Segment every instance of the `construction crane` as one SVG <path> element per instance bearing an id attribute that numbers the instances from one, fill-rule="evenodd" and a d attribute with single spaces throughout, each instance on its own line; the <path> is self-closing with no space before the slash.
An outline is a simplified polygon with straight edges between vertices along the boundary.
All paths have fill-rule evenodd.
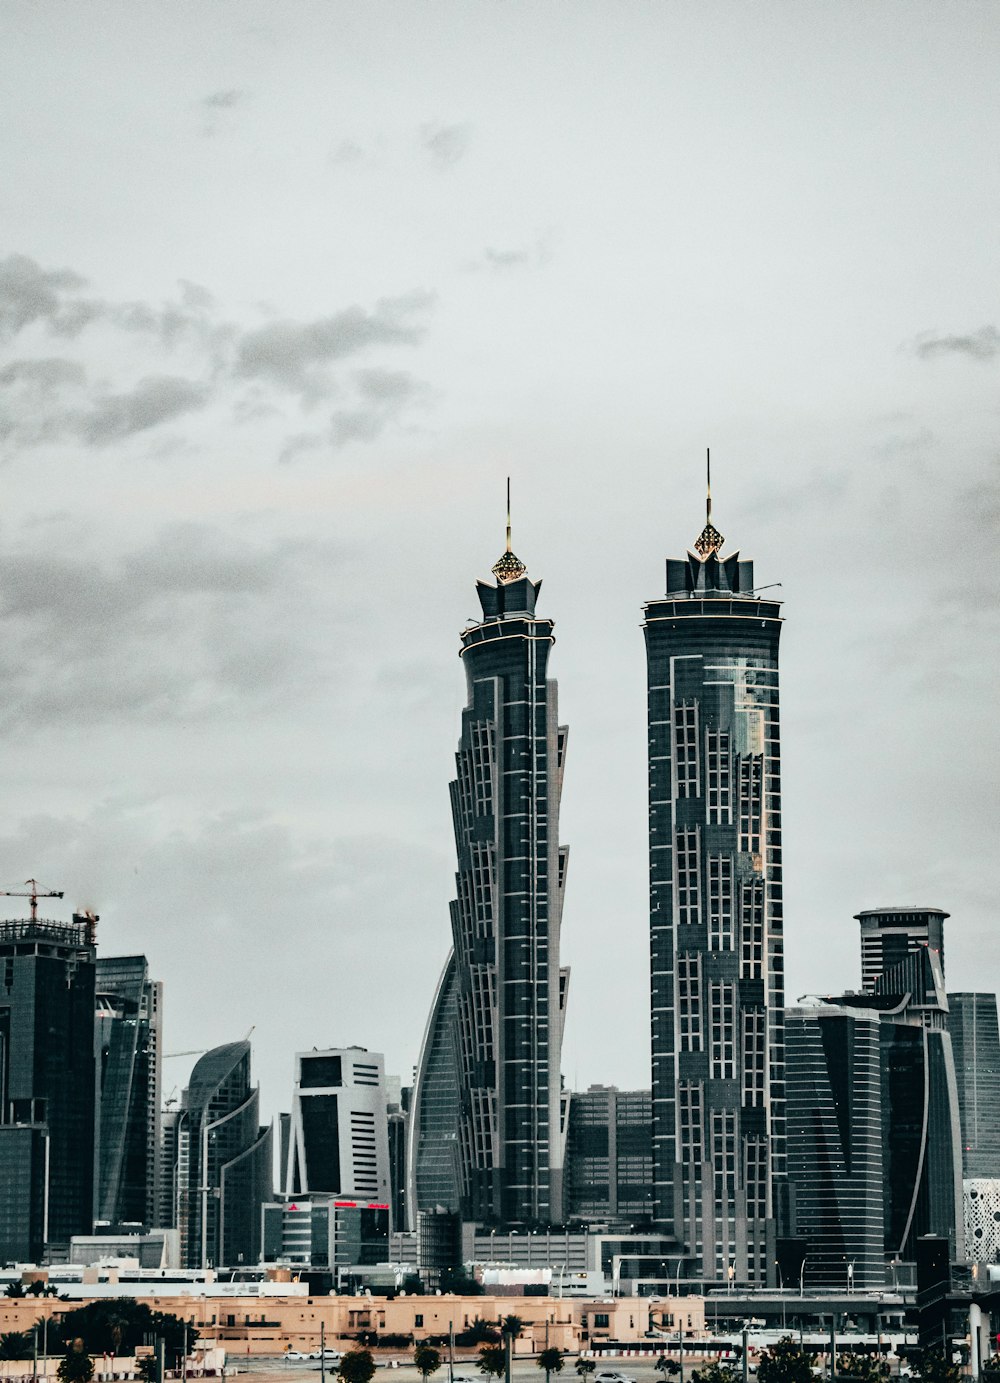
<path id="1" fill-rule="evenodd" d="M 194 1055 L 202 1055 L 210 1049 L 195 1049 L 168 1053 L 164 1053 L 162 1059 L 171 1059 Z M 254 1023 L 249 1029 L 242 1040 L 248 1042 L 256 1026 Z"/>
<path id="2" fill-rule="evenodd" d="M 37 904 L 39 898 L 55 898 L 62 899 L 64 895 L 63 891 L 43 890 L 34 878 L 25 881 L 26 887 L 30 886 L 30 892 L 0 890 L 0 896 L 19 897 L 26 897 L 30 899 L 30 915 L 33 922 L 37 920 Z"/>

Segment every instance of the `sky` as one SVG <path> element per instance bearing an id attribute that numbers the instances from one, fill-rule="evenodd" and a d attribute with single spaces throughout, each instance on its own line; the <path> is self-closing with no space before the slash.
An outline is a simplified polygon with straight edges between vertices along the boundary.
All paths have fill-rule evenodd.
<path id="1" fill-rule="evenodd" d="M 632 0 L 234 3 L 8 0 L 0 8 L 0 686 L 0 886 L 17 890 L 30 875 L 67 895 L 44 910 L 96 909 L 103 954 L 144 952 L 165 988 L 165 1096 L 186 1082 L 196 1051 L 253 1033 L 254 1067 L 268 1113 L 289 1107 L 295 1051 L 352 1043 L 385 1053 L 387 1069 L 409 1080 L 448 940 L 455 854 L 447 796 L 465 691 L 457 638 L 504 543 L 505 480 L 512 477 L 514 549 L 543 585 L 538 612 L 555 619 L 560 716 L 570 727 L 561 834 L 571 848 L 562 948 L 572 974 L 563 1071 L 568 1085 L 649 1083 L 644 602 L 664 594 L 664 557 L 683 555 L 704 523 L 704 452 L 712 447 L 714 523 L 784 601 L 781 659 L 787 997 L 859 985 L 858 909 L 902 903 L 945 907 L 948 987 L 994 990 L 1000 982 L 996 928 L 1000 289 L 1000 11 L 994 3 Z"/>

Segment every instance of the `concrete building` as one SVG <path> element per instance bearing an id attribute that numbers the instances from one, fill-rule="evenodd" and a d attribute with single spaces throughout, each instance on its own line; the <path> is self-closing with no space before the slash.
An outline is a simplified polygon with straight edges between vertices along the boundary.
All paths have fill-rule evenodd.
<path id="1" fill-rule="evenodd" d="M 961 1129 L 963 1156 L 963 1176 L 967 1179 L 1000 1179 L 1000 1028 L 995 993 L 963 993 L 948 993 L 948 1030 L 951 1036 L 958 1087 L 959 1120 Z"/>
<path id="2" fill-rule="evenodd" d="M 259 1090 L 250 1084 L 250 1042 L 245 1040 L 213 1049 L 200 1058 L 191 1075 L 176 1129 L 177 1228 L 180 1232 L 182 1264 L 189 1269 L 254 1264 L 260 1259 L 261 1206 L 272 1198 L 272 1128 L 259 1125 Z"/>
<path id="3" fill-rule="evenodd" d="M 567 1220 L 582 1222 L 625 1222 L 638 1225 L 650 1224 L 653 1212 L 652 1159 L 652 1116 L 650 1091 L 622 1091 L 613 1086 L 592 1085 L 588 1090 L 571 1094 L 566 1166 Z"/>
<path id="4" fill-rule="evenodd" d="M 159 1207 L 157 1177 L 160 1138 L 162 985 L 151 980 L 145 955 L 120 957 L 99 957 L 96 962 L 94 1043 L 97 1069 L 94 1219 L 113 1225 L 125 1223 L 156 1224 Z"/>
<path id="5" fill-rule="evenodd" d="M 563 1216 L 563 1141 L 560 1064 L 568 973 L 560 968 L 560 934 L 568 853 L 559 843 L 559 812 L 567 738 L 566 728 L 558 724 L 556 685 L 546 676 L 554 623 L 535 614 L 540 585 L 527 578 L 525 565 L 511 552 L 509 521 L 507 549 L 493 567 L 496 584 L 476 583 L 483 618 L 467 626 L 460 637 L 469 699 L 463 714 L 451 799 L 457 854 L 457 897 L 451 906 L 456 995 L 460 1106 L 458 1123 L 461 1207 L 464 1218 L 513 1224 L 558 1222 Z"/>
<path id="6" fill-rule="evenodd" d="M 865 910 L 854 916 L 861 928 L 862 985 L 864 992 L 873 993 L 877 978 L 886 970 L 898 964 L 923 945 L 939 954 L 942 975 L 944 971 L 944 947 L 943 924 L 950 914 L 939 909 L 910 906 L 898 906 L 892 908 Z"/>
<path id="7" fill-rule="evenodd" d="M 95 1100 L 94 1019 L 96 917 L 74 914 L 70 923 L 37 918 L 37 894 L 31 894 L 31 919 L 0 921 L 0 1261 L 42 1262 L 45 1257 L 67 1257 L 72 1235 L 91 1232 L 93 1215 Z"/>
<path id="8" fill-rule="evenodd" d="M 882 1079 L 879 1015 L 869 1010 L 832 1006 L 788 1009 L 785 1020 L 787 1083 L 788 1177 L 792 1188 L 794 1232 L 806 1248 L 801 1274 L 802 1285 L 812 1290 L 877 1290 L 885 1285 L 883 1180 Z"/>
<path id="9" fill-rule="evenodd" d="M 316 1050 L 297 1054 L 287 1162 L 281 1173 L 283 1195 L 295 1198 L 322 1195 L 389 1205 L 390 1189 L 387 1100 L 383 1055 L 358 1047 Z"/>
<path id="10" fill-rule="evenodd" d="M 778 1225 L 786 1215 L 781 817 L 778 668 L 780 604 L 754 589 L 753 564 L 736 554 L 720 558 L 724 538 L 712 524 L 710 491 L 705 526 L 688 556 L 666 561 L 666 596 L 645 606 L 648 704 L 652 1095 L 655 1222 L 683 1242 L 694 1278 L 766 1284 L 773 1278 Z"/>

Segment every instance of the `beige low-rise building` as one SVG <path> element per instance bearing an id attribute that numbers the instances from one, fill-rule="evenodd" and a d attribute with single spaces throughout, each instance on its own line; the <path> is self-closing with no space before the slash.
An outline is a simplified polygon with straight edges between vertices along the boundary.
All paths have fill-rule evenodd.
<path id="1" fill-rule="evenodd" d="M 322 1333 L 328 1347 L 351 1348 L 362 1334 L 377 1336 L 376 1346 L 403 1355 L 417 1341 L 463 1333 L 478 1319 L 494 1327 L 506 1316 L 517 1316 L 524 1325 L 514 1347 L 518 1353 L 535 1353 L 549 1345 L 571 1353 L 594 1349 L 608 1343 L 665 1347 L 681 1333 L 691 1341 L 705 1336 L 704 1298 L 691 1296 L 654 1301 L 649 1298 L 590 1299 L 547 1297 L 402 1295 L 395 1298 L 318 1296 L 193 1296 L 180 1293 L 136 1297 L 155 1311 L 170 1312 L 196 1327 L 201 1345 L 221 1344 L 230 1355 L 280 1355 L 289 1350 L 317 1350 Z M 0 1298 L 0 1333 L 29 1330 L 43 1316 L 58 1319 L 87 1301 L 65 1302 L 50 1298 Z M 459 1350 L 463 1357 L 472 1357 L 474 1347 Z"/>

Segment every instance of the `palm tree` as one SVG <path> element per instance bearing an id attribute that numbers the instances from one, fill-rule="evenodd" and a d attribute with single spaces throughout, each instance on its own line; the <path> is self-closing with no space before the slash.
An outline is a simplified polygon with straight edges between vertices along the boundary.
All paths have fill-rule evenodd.
<path id="1" fill-rule="evenodd" d="M 594 1372 L 596 1367 L 595 1360 L 588 1358 L 580 1357 L 577 1361 L 575 1368 L 583 1383 L 587 1383 L 590 1374 Z"/>
<path id="2" fill-rule="evenodd" d="M 546 1383 L 550 1383 L 550 1374 L 562 1372 L 563 1364 L 563 1356 L 559 1349 L 554 1347 L 547 1347 L 538 1355 L 537 1366 L 545 1372 Z"/>
<path id="3" fill-rule="evenodd" d="M 523 1319 L 513 1314 L 504 1316 L 501 1322 L 501 1335 L 508 1336 L 512 1339 L 518 1338 L 521 1334 L 524 1327 L 524 1323 Z"/>
<path id="4" fill-rule="evenodd" d="M 32 1352 L 30 1337 L 24 1332 L 10 1332 L 0 1335 L 0 1359 L 7 1361 L 20 1361 L 28 1359 Z"/>
<path id="5" fill-rule="evenodd" d="M 506 1366 L 506 1347 L 499 1345 L 488 1345 L 481 1348 L 479 1352 L 479 1370 L 489 1378 L 499 1378 L 504 1374 Z"/>

